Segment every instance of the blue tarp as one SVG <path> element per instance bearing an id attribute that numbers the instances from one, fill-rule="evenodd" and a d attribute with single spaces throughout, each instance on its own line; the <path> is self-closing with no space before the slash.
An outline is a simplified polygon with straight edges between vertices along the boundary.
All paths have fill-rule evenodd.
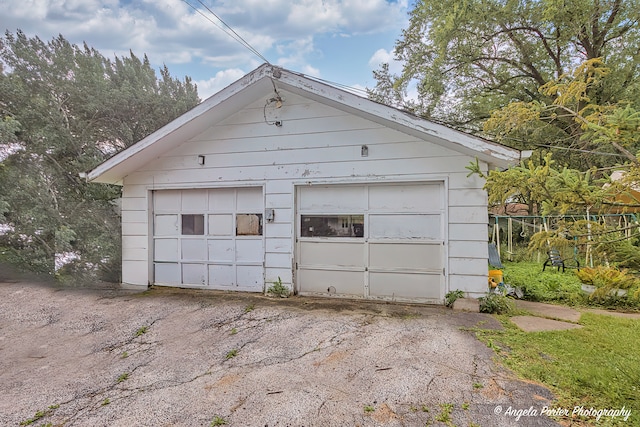
<path id="1" fill-rule="evenodd" d="M 489 243 L 488 246 L 489 264 L 494 267 L 500 269 L 504 268 L 501 262 L 499 253 L 498 252 L 496 245 L 493 243 Z"/>

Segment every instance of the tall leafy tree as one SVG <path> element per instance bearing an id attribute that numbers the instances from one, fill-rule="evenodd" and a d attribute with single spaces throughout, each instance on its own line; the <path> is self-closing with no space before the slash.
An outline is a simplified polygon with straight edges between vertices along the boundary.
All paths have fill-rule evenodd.
<path id="1" fill-rule="evenodd" d="M 578 66 L 573 72 L 552 80 L 539 88 L 539 92 L 547 97 L 548 101 L 512 102 L 502 108 L 495 110 L 484 124 L 484 130 L 499 140 L 529 140 L 549 148 L 570 148 L 570 153 L 563 152 L 562 159 L 583 171 L 594 166 L 606 166 L 623 161 L 638 165 L 639 161 L 634 153 L 640 152 L 640 134 L 637 127 L 640 122 L 640 114 L 629 100 L 598 102 L 597 92 L 599 88 L 609 86 L 610 70 L 599 58 L 586 61 Z"/>
<path id="2" fill-rule="evenodd" d="M 571 72 L 579 64 L 599 57 L 609 66 L 611 73 L 607 86 L 594 87 L 589 95 L 596 104 L 639 99 L 640 49 L 640 0 L 457 0 L 451 1 L 419 0 L 410 14 L 409 24 L 396 44 L 395 56 L 403 65 L 402 73 L 393 76 L 385 65 L 375 73 L 378 84 L 369 94 L 376 100 L 396 104 L 402 98 L 407 107 L 420 114 L 441 120 L 459 128 L 477 132 L 493 110 L 515 101 L 552 103 L 557 94 L 541 93 L 538 88 Z M 405 94 L 415 86 L 418 98 L 407 102 Z M 511 145 L 521 148 L 526 142 L 511 141 Z M 562 128 L 567 124 L 557 120 Z"/>
<path id="3" fill-rule="evenodd" d="M 188 77 L 183 81 L 173 78 L 165 66 L 157 76 L 146 55 L 142 60 L 132 53 L 126 57 L 106 58 L 93 48 L 70 44 L 62 35 L 46 43 L 37 37 L 31 38 L 19 31 L 15 34 L 8 32 L 0 40 L 0 59 L 4 66 L 0 71 L 0 223 L 0 243 L 13 261 L 33 270 L 54 274 L 57 261 L 66 260 L 65 269 L 70 272 L 94 274 L 98 272 L 117 279 L 119 262 L 119 219 L 114 200 L 119 197 L 119 187 L 89 185 L 79 178 L 79 173 L 90 170 L 109 156 L 143 138 L 198 103 L 197 89 Z"/>

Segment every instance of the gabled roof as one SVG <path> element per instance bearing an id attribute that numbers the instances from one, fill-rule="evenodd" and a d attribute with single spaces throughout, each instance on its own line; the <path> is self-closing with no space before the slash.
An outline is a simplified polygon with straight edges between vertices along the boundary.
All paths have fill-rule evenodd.
<path id="1" fill-rule="evenodd" d="M 493 167 L 504 168 L 521 160 L 519 151 L 418 117 L 403 111 L 375 102 L 301 74 L 267 64 L 264 64 L 137 143 L 111 157 L 86 175 L 88 181 L 118 184 L 129 174 L 137 170 L 150 161 L 161 156 L 166 152 L 233 114 L 261 97 L 273 94 L 274 88 L 290 92 L 364 118 L 399 131 L 449 148 L 477 158 Z"/>

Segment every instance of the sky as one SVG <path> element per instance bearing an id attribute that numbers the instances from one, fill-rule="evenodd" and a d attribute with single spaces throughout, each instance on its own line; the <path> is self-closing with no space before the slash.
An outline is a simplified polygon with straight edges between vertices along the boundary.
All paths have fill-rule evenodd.
<path id="1" fill-rule="evenodd" d="M 408 14 L 415 0 L 0 0 L 0 29 L 14 33 L 20 28 L 28 37 L 38 36 L 45 42 L 61 35 L 71 43 L 80 45 L 85 42 L 109 58 L 128 55 L 130 50 L 137 56 L 147 55 L 156 70 L 165 63 L 173 77 L 190 76 L 197 85 L 200 98 L 205 99 L 266 62 L 219 29 L 224 26 L 206 7 L 210 9 L 273 65 L 359 89 L 372 88 L 376 85 L 372 73 L 382 62 L 391 62 L 392 72 L 398 65 L 393 63 L 393 46 L 408 22 Z"/>

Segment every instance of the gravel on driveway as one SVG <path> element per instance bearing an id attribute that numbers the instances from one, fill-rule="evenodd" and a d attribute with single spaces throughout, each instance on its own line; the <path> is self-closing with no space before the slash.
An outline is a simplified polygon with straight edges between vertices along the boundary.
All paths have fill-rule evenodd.
<path id="1" fill-rule="evenodd" d="M 557 425 L 539 413 L 544 405 L 552 406 L 553 395 L 542 386 L 521 381 L 493 362 L 494 352 L 474 337 L 470 328 L 500 328 L 500 324 L 488 314 L 456 312 L 445 307 L 297 297 L 278 299 L 254 294 L 161 288 L 135 293 L 107 285 L 73 288 L 44 283 L 0 282 L 0 425 L 101 426 L 409 426 L 440 425 L 471 426 L 534 426 Z M 532 407 L 539 416 L 515 416 Z"/>

